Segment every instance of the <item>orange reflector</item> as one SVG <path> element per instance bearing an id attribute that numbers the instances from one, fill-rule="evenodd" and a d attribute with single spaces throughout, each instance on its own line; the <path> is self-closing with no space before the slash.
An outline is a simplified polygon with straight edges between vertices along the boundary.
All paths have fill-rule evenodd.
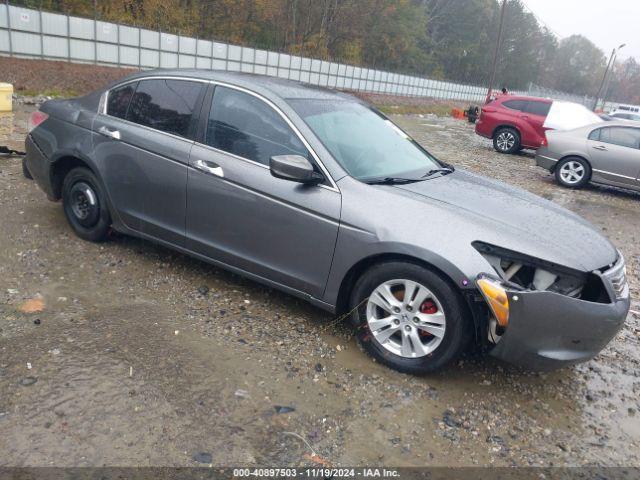
<path id="1" fill-rule="evenodd" d="M 505 327 L 508 325 L 509 315 L 509 301 L 506 291 L 499 282 L 486 278 L 477 279 L 477 284 L 498 323 L 501 327 Z"/>

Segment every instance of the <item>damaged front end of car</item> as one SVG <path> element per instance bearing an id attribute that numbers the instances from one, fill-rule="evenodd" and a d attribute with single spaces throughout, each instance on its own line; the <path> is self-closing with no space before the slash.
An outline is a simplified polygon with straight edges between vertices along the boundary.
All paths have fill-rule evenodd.
<path id="1" fill-rule="evenodd" d="M 495 271 L 480 274 L 474 281 L 486 305 L 486 339 L 491 349 L 490 354 L 506 361 L 534 370 L 548 370 L 590 359 L 599 353 L 621 328 L 627 315 L 630 304 L 624 259 L 620 253 L 614 263 L 590 272 L 584 272 L 481 242 L 474 242 L 473 245 Z"/>

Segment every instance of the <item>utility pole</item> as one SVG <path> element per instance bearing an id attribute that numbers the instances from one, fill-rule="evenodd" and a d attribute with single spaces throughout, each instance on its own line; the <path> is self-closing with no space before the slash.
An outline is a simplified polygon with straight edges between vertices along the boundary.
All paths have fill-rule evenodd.
<path id="1" fill-rule="evenodd" d="M 595 98 L 592 110 L 596 110 L 599 98 L 602 91 L 610 69 L 614 61 L 618 51 L 627 44 L 621 44 L 621 45 L 613 49 L 610 56 L 609 61 L 606 68 L 599 88 Z"/>
<path id="2" fill-rule="evenodd" d="M 497 62 L 501 45 L 503 28 L 504 18 L 506 8 L 507 0 L 503 0 L 501 8 L 497 39 L 495 49 L 492 65 L 487 95 L 485 103 L 488 103 L 490 99 L 497 66 Z"/>

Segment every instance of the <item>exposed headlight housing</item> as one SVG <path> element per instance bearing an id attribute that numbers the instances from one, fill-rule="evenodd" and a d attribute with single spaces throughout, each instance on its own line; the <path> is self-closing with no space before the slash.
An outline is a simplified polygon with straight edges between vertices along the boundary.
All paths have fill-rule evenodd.
<path id="1" fill-rule="evenodd" d="M 481 242 L 474 242 L 473 245 L 484 257 L 493 268 L 495 272 L 503 282 L 516 288 L 537 291 L 549 291 L 575 298 L 580 298 L 587 283 L 589 274 L 529 256 Z"/>
<path id="2" fill-rule="evenodd" d="M 486 272 L 478 276 L 476 284 L 489 309 L 488 328 L 488 338 L 493 343 L 498 343 L 509 324 L 509 297 L 506 291 L 547 291 L 573 298 L 592 302 L 607 303 L 614 300 L 607 292 L 602 277 L 612 285 L 616 297 L 624 294 L 624 262 L 619 259 L 613 268 L 609 267 L 600 272 L 583 272 L 482 242 L 473 242 L 473 246 L 478 250 L 492 267 L 495 272 Z"/>

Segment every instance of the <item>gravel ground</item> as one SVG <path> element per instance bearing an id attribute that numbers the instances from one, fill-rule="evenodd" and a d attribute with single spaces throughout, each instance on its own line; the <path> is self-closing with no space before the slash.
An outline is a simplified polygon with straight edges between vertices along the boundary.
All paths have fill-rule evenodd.
<path id="1" fill-rule="evenodd" d="M 217 466 L 264 465 L 489 465 L 512 466 L 639 465 L 640 421 L 639 316 L 633 313 L 616 339 L 594 361 L 548 374 L 527 373 L 489 358 L 470 355 L 440 374 L 422 378 L 398 374 L 375 363 L 359 350 L 345 326 L 331 326 L 331 316 L 298 300 L 153 244 L 117 235 L 104 244 L 89 244 L 72 235 L 59 204 L 49 202 L 33 183 L 22 177 L 19 158 L 0 156 L 0 466 L 192 466 L 209 463 Z M 532 155 L 500 156 L 464 122 L 428 116 L 397 116 L 395 120 L 436 155 L 460 167 L 513 183 L 550 199 L 586 217 L 605 232 L 626 256 L 633 298 L 640 298 L 639 195 L 603 187 L 571 192 L 555 185 L 549 175 L 534 166 Z M 16 113 L 0 116 L 0 144 L 20 144 L 29 107 L 22 105 Z"/>

